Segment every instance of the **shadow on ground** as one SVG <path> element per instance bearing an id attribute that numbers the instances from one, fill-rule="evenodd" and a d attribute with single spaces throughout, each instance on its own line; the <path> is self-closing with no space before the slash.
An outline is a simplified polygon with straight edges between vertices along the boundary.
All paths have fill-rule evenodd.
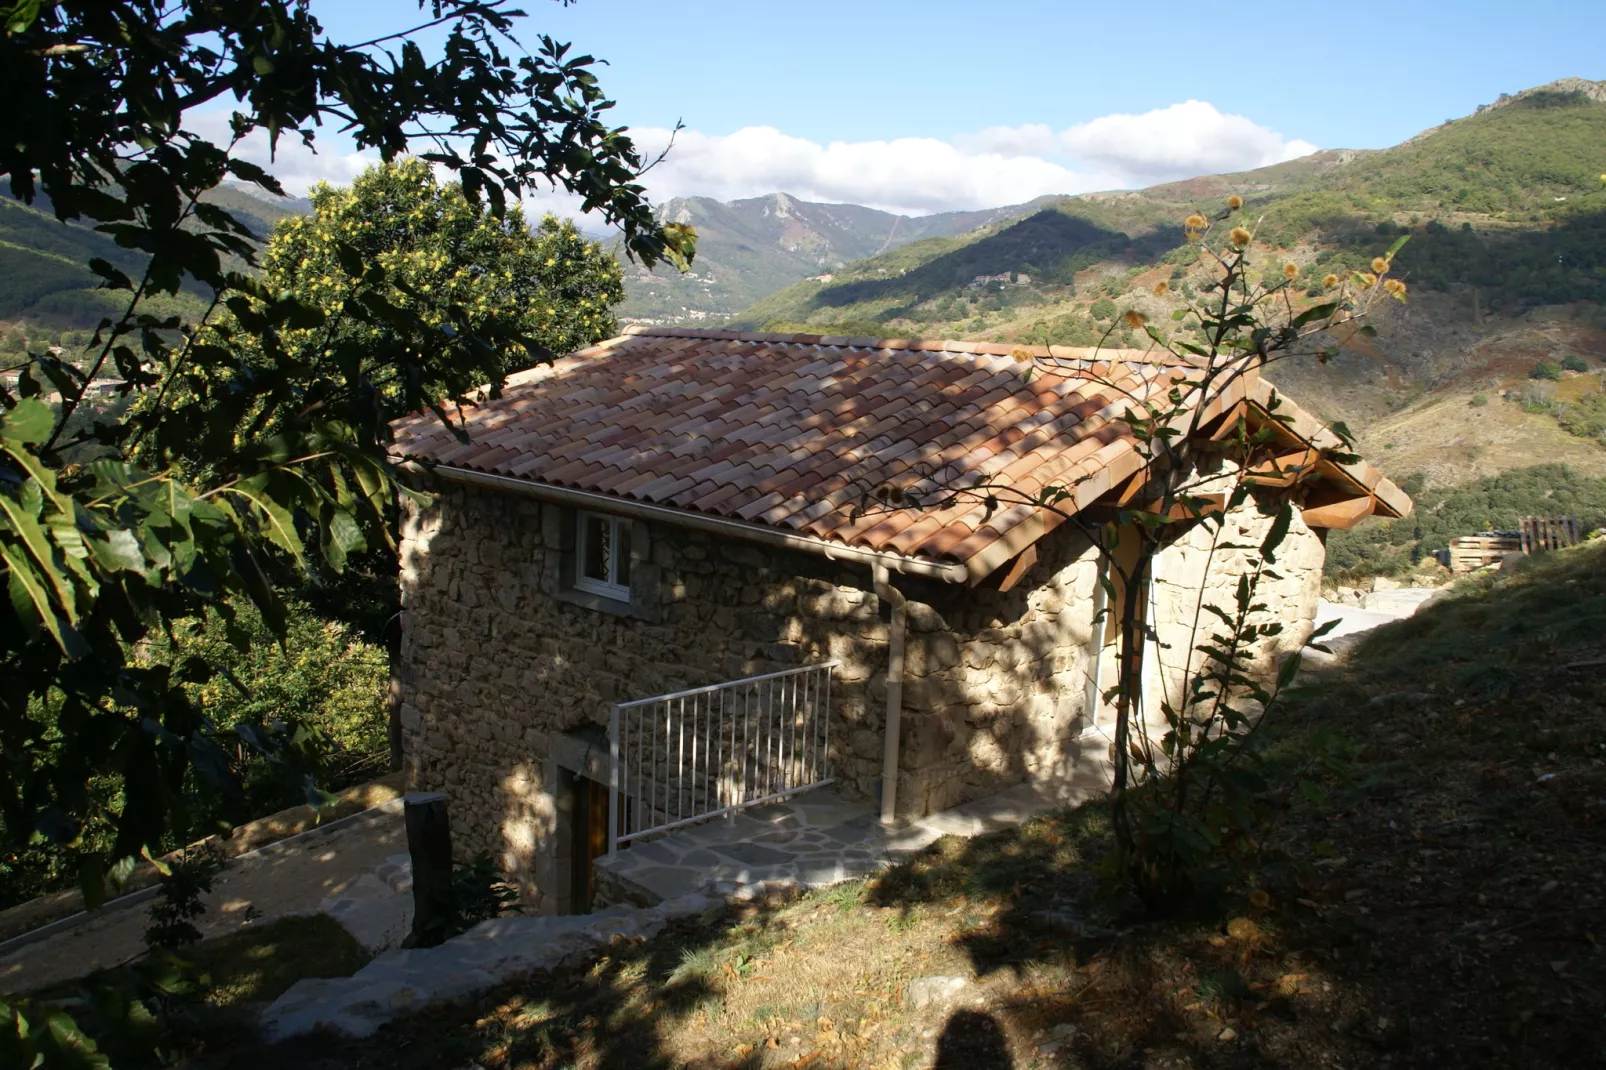
<path id="1" fill-rule="evenodd" d="M 529 977 L 470 1006 L 434 1010 L 361 1041 L 309 1038 L 270 1049 L 219 1036 L 191 1062 L 198 1067 L 482 1067 L 486 1070 L 815 1067 L 1260 1067 L 1359 1066 L 1576 1067 L 1595 1060 L 1606 1003 L 1606 962 L 1598 932 L 1606 879 L 1606 712 L 1597 680 L 1606 662 L 1606 546 L 1553 555 L 1507 576 L 1464 583 L 1456 595 L 1374 635 L 1271 728 L 1280 747 L 1305 747 L 1316 732 L 1344 740 L 1353 759 L 1348 775 L 1326 785 L 1331 806 L 1296 805 L 1264 842 L 1265 868 L 1214 912 L 1165 921 L 1139 921 L 1101 896 L 1095 871 L 1108 843 L 1105 813 L 1095 804 L 973 840 L 944 839 L 874 882 L 840 886 L 793 901 L 746 905 L 679 925 L 649 943 L 618 944 L 597 964 Z M 918 1006 L 909 999 L 916 980 L 937 982 L 945 995 Z"/>

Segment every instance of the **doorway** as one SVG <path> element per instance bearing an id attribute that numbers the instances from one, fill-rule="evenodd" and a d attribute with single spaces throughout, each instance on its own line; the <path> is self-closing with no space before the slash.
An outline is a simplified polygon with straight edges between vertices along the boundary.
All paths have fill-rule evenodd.
<path id="1" fill-rule="evenodd" d="M 572 782 L 572 838 L 570 846 L 570 903 L 572 913 L 588 913 L 592 910 L 595 894 L 595 860 L 608 852 L 607 824 L 609 787 L 587 776 L 575 775 Z"/>

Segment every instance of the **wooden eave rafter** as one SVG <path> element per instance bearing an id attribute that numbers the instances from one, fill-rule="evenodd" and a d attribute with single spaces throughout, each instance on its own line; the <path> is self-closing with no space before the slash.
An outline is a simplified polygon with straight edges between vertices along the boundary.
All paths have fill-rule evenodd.
<path id="1" fill-rule="evenodd" d="M 1348 530 L 1367 517 L 1373 515 L 1378 503 L 1374 495 L 1368 493 L 1362 496 L 1345 499 L 1333 503 L 1306 508 L 1302 512 L 1302 517 L 1307 527 Z"/>
<path id="2" fill-rule="evenodd" d="M 1290 452 L 1280 454 L 1251 467 L 1245 476 L 1247 482 L 1264 487 L 1286 488 L 1302 482 L 1307 482 L 1319 477 L 1320 452 L 1312 447 L 1307 446 Z"/>
<path id="3" fill-rule="evenodd" d="M 999 588 L 1000 592 L 1008 592 L 1014 588 L 1038 560 L 1038 553 L 1037 546 L 1035 543 L 1027 547 L 1012 560 L 1000 581 Z"/>

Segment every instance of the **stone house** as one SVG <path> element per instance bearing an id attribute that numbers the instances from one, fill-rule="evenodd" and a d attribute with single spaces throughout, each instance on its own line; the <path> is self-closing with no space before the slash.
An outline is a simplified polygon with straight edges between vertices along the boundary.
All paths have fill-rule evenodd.
<path id="1" fill-rule="evenodd" d="M 1048 485 L 1073 489 L 1064 510 L 1105 516 L 1144 479 L 1143 453 L 1120 417 L 1133 398 L 1165 390 L 1183 369 L 1143 353 L 633 327 L 621 336 L 510 380 L 504 393 L 465 414 L 466 444 L 428 415 L 398 422 L 395 450 L 431 497 L 428 505 L 404 504 L 401 556 L 403 626 L 399 711 L 410 786 L 448 792 L 459 850 L 492 852 L 544 911 L 569 911 L 589 897 L 588 861 L 641 828 L 669 823 L 685 793 L 705 813 L 755 797 L 746 777 L 761 764 L 769 777 L 757 795 L 830 781 L 842 797 L 879 802 L 884 821 L 941 811 L 1027 780 L 1049 785 L 1107 757 L 1114 636 L 1097 549 L 1077 524 L 1029 505 L 989 510 L 977 499 L 898 509 L 865 496 L 879 486 L 925 495 L 990 479 L 1032 493 Z M 1406 516 L 1411 501 L 1370 465 L 1330 459 L 1340 440 L 1253 375 L 1235 381 L 1205 413 L 1205 434 L 1241 417 L 1275 429 L 1264 494 L 1294 494 L 1302 506 L 1261 598 L 1287 627 L 1267 659 L 1305 642 L 1318 600 L 1325 531 L 1369 515 Z M 1242 551 L 1217 549 L 1209 524 L 1179 522 L 1142 599 L 1162 642 L 1145 653 L 1145 679 L 1175 690 L 1200 598 L 1228 597 L 1246 563 Z M 724 682 L 790 671 L 791 694 L 777 754 L 793 743 L 791 765 L 777 764 L 727 722 Z M 626 734 L 614 706 L 695 689 L 690 716 L 663 704 L 666 742 L 678 723 L 682 749 Z M 1269 520 L 1250 502 L 1222 520 L 1230 541 L 1257 540 Z M 691 725 L 693 783 L 674 779 Z M 651 796 L 660 773 L 676 785 Z"/>

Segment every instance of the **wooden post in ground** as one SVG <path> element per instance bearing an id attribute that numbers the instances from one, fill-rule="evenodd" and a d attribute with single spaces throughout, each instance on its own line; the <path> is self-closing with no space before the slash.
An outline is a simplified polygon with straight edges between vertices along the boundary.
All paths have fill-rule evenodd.
<path id="1" fill-rule="evenodd" d="M 406 948 L 428 946 L 438 941 L 446 931 L 452 909 L 452 850 L 446 797 L 444 793 L 407 793 L 404 802 L 405 825 L 412 868 L 414 915 L 412 930 L 401 946 Z"/>

